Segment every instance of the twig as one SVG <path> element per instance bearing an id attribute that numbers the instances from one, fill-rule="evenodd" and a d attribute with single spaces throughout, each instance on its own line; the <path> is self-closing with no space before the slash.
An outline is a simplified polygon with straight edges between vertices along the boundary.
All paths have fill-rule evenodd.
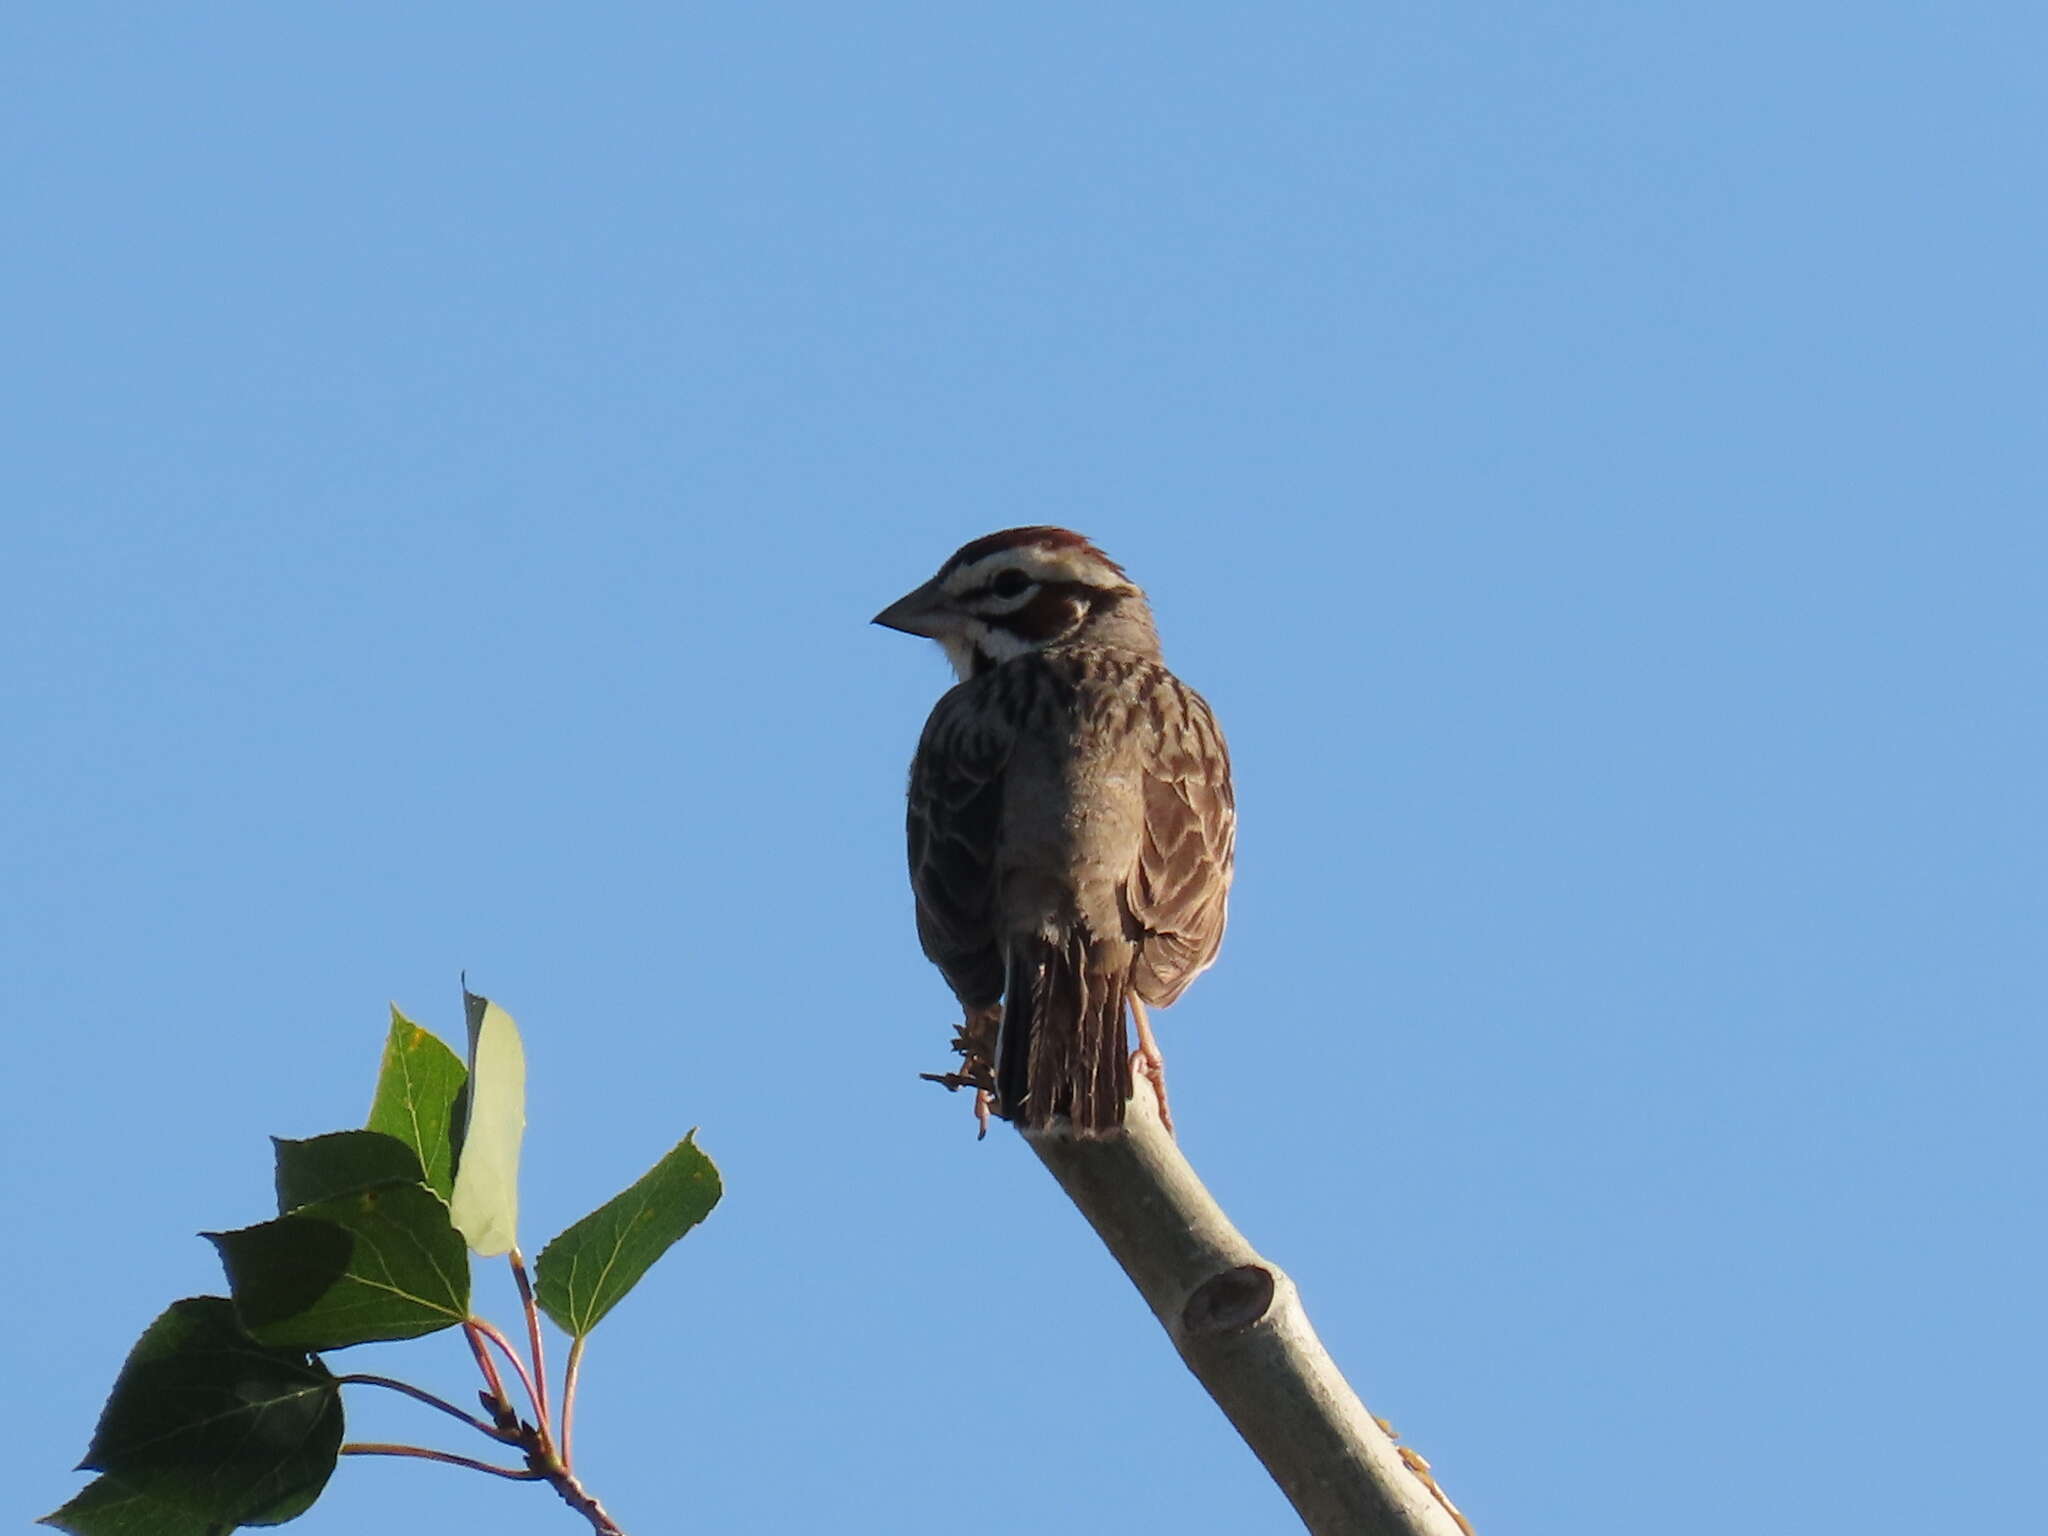
<path id="1" fill-rule="evenodd" d="M 358 1375 L 338 1378 L 343 1382 L 388 1386 L 436 1406 L 499 1440 L 517 1447 L 525 1454 L 525 1468 L 509 1469 L 458 1454 L 402 1444 L 358 1442 L 343 1445 L 341 1454 L 398 1456 L 434 1461 L 483 1472 L 511 1480 L 547 1482 L 569 1507 L 585 1517 L 597 1536 L 626 1536 L 619 1526 L 570 1469 L 536 1425 L 521 1423 L 503 1429 L 495 1428 L 424 1392 L 388 1378 Z M 569 1382 L 565 1382 L 565 1427 L 578 1350 L 572 1345 Z"/>
<path id="2" fill-rule="evenodd" d="M 1314 1536 L 1460 1536 L 1461 1517 L 1408 1466 L 1335 1366 L 1309 1323 L 1291 1278 L 1254 1251 L 1215 1202 L 1162 1126 L 1149 1084 L 1140 1076 L 1123 1135 L 1079 1139 L 1061 1129 L 1026 1133 L 1025 1139 L 1095 1229 L 1145 1299 L 1185 1362 L 1262 1462 Z"/>
<path id="3" fill-rule="evenodd" d="M 626 1536 L 612 1519 L 597 1500 L 587 1492 L 578 1480 L 564 1468 L 548 1479 L 565 1502 L 589 1521 L 598 1536 Z"/>

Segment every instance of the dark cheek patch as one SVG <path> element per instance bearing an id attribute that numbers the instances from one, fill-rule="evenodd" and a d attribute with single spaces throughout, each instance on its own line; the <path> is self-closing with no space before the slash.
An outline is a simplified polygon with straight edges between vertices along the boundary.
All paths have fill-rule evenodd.
<path id="1" fill-rule="evenodd" d="M 1005 615 L 987 617 L 985 621 L 992 632 L 998 631 L 1032 648 L 1040 647 L 1073 632 L 1088 612 L 1092 595 L 1086 589 L 1068 585 L 1045 587 L 1020 609 Z M 978 645 L 974 659 L 974 672 L 978 676 L 1007 657 L 991 655 Z"/>
<path id="2" fill-rule="evenodd" d="M 1046 586 L 1023 607 L 998 622 L 1016 636 L 1034 645 L 1047 642 L 1067 632 L 1075 626 L 1084 610 L 1084 604 L 1066 588 Z"/>

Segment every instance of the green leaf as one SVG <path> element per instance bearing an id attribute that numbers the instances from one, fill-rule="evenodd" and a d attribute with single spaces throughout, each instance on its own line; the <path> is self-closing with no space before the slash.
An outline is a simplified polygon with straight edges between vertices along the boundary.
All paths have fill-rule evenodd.
<path id="1" fill-rule="evenodd" d="M 445 1200 L 451 1197 L 453 1169 L 453 1108 L 467 1077 L 461 1061 L 435 1036 L 409 1021 L 395 1007 L 367 1128 L 396 1137 L 414 1150 L 425 1172 L 427 1184 Z"/>
<path id="2" fill-rule="evenodd" d="M 364 1130 L 338 1132 L 303 1140 L 272 1138 L 275 1151 L 277 1198 L 281 1215 L 304 1206 L 392 1183 L 421 1183 L 424 1178 L 420 1160 L 413 1148 L 397 1138 L 381 1132 Z"/>
<path id="3" fill-rule="evenodd" d="M 460 1322 L 467 1318 L 470 1276 L 463 1240 L 450 1223 L 447 1208 L 434 1193 L 418 1183 L 395 1183 L 298 1208 L 291 1215 L 229 1233 L 206 1234 L 221 1253 L 242 1322 L 253 1336 L 267 1344 L 330 1350 L 364 1342 L 413 1338 Z"/>
<path id="4" fill-rule="evenodd" d="M 322 1483 L 289 1491 L 274 1502 L 247 1516 L 242 1523 L 248 1526 L 268 1526 L 286 1523 L 305 1513 L 317 1500 L 324 1487 L 324 1478 Z"/>
<path id="5" fill-rule="evenodd" d="M 662 1254 L 709 1213 L 722 1196 L 722 1182 L 714 1163 L 695 1146 L 693 1131 L 632 1186 L 567 1229 L 548 1245 L 537 1260 L 536 1301 L 550 1318 L 573 1337 L 586 1335 L 623 1298 Z"/>
<path id="6" fill-rule="evenodd" d="M 150 1502 L 227 1526 L 299 1513 L 315 1499 L 335 1466 L 344 1429 L 338 1387 L 323 1366 L 300 1349 L 265 1347 L 237 1324 L 234 1305 L 222 1297 L 198 1297 L 174 1303 L 137 1342 L 119 1376 L 81 1466 L 108 1474 L 114 1486 L 90 1488 L 58 1514 L 85 1520 L 92 1531 L 162 1531 L 182 1536 L 187 1526 L 152 1521 Z"/>
<path id="7" fill-rule="evenodd" d="M 525 1058 L 519 1033 L 511 1017 L 494 1003 L 464 991 L 470 1046 L 470 1094 L 450 1208 L 452 1219 L 474 1252 L 486 1257 L 505 1253 L 516 1244 L 519 1157 L 525 1124 Z"/>
<path id="8" fill-rule="evenodd" d="M 135 1491 L 111 1477 L 101 1475 L 62 1508 L 36 1522 L 83 1536 L 227 1536 L 237 1526 L 192 1513 L 176 1504 Z M 305 1512 L 317 1499 L 324 1485 L 312 1485 L 247 1516 L 241 1524 L 258 1526 L 284 1523 Z"/>
<path id="9" fill-rule="evenodd" d="M 110 1477 L 100 1476 L 59 1509 L 35 1522 L 82 1536 L 225 1536 L 234 1526 L 190 1512 L 181 1507 L 131 1489 Z"/>

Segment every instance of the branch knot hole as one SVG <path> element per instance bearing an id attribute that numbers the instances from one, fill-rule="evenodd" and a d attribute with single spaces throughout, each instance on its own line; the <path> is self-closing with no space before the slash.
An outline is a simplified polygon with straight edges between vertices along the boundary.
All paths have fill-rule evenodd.
<path id="1" fill-rule="evenodd" d="M 1187 1336 L 1219 1335 L 1243 1330 L 1262 1320 L 1270 1311 L 1276 1288 L 1272 1272 L 1260 1265 L 1242 1265 L 1213 1276 L 1194 1289 L 1181 1310 L 1181 1328 Z"/>

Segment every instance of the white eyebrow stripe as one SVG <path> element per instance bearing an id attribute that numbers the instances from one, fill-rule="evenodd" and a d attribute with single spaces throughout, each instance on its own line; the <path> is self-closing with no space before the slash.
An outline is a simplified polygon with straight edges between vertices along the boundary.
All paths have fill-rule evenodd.
<path id="1" fill-rule="evenodd" d="M 1048 550 L 1038 546 L 1023 546 L 993 552 L 957 569 L 948 576 L 942 586 L 950 594 L 959 596 L 984 586 L 1003 570 L 1015 569 L 1037 583 L 1070 581 L 1092 586 L 1119 585 L 1099 562 L 1089 559 L 1079 550 Z"/>
<path id="2" fill-rule="evenodd" d="M 996 617 L 1005 616 L 1017 612 L 1031 603 L 1042 589 L 1042 585 L 1034 580 L 1015 595 L 1005 596 L 990 594 L 976 600 L 973 605 L 973 611 L 979 614 Z"/>

